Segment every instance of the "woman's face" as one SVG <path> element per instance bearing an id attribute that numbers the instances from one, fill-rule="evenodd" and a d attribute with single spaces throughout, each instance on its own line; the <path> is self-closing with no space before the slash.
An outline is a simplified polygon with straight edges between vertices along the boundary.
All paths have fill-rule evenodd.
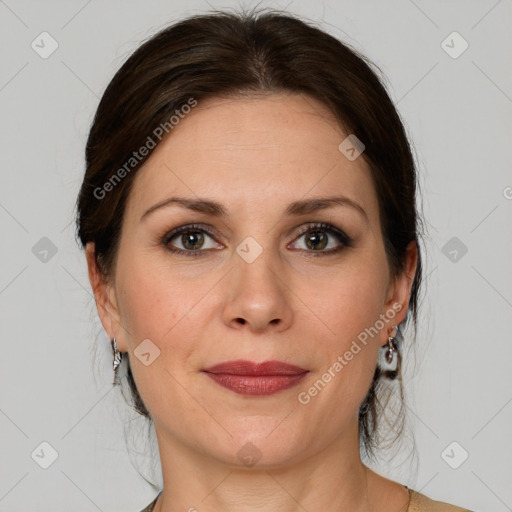
<path id="1" fill-rule="evenodd" d="M 241 99 L 213 99 L 201 102 L 173 128 L 137 175 L 125 212 L 113 281 L 95 286 L 101 320 L 110 337 L 116 337 L 120 350 L 129 353 L 130 364 L 140 395 L 154 419 L 161 450 L 181 449 L 231 464 L 244 465 L 246 454 L 263 467 L 295 462 L 340 443 L 357 451 L 358 409 L 371 384 L 380 347 L 405 315 L 415 263 L 414 254 L 409 257 L 409 273 L 392 280 L 384 248 L 375 189 L 364 156 L 349 160 L 338 147 L 347 136 L 322 104 L 307 96 L 282 94 Z M 274 378 L 273 382 L 295 382 L 293 386 L 268 394 L 243 394 L 218 384 L 203 369 L 232 360 L 281 361 L 307 370 L 300 379 Z M 193 209 L 169 200 L 173 197 L 218 203 L 225 214 L 208 205 Z M 344 198 L 336 202 L 315 203 L 316 198 Z M 192 225 L 186 233 L 171 235 L 174 229 Z M 328 227 L 313 227 L 324 222 Z"/>

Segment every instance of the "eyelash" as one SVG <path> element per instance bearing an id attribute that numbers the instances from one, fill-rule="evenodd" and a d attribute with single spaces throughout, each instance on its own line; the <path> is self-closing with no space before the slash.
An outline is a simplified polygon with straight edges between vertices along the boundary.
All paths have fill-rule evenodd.
<path id="1" fill-rule="evenodd" d="M 319 257 L 332 255 L 341 251 L 348 247 L 353 247 L 353 240 L 341 230 L 330 224 L 326 223 L 313 223 L 301 229 L 296 238 L 299 238 L 305 234 L 311 232 L 319 231 L 323 230 L 335 235 L 340 240 L 341 244 L 337 248 L 326 251 L 318 251 L 299 249 L 297 251 L 306 252 L 314 257 Z M 204 225 L 190 224 L 175 229 L 165 234 L 160 243 L 170 252 L 193 257 L 199 257 L 204 256 L 207 250 L 201 249 L 193 251 L 189 250 L 187 251 L 170 246 L 170 241 L 177 236 L 189 232 L 200 232 L 205 233 L 215 239 L 215 234 L 210 228 Z"/>

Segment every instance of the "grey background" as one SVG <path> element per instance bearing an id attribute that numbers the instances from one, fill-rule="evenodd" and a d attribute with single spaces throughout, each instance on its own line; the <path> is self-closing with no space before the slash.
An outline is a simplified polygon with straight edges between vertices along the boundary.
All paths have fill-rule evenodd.
<path id="1" fill-rule="evenodd" d="M 131 465 L 131 459 L 149 479 L 150 449 L 143 423 L 130 413 L 118 389 L 111 390 L 111 349 L 98 321 L 89 289 L 84 256 L 74 242 L 73 207 L 84 170 L 83 150 L 97 102 L 114 73 L 141 41 L 175 19 L 213 7 L 239 6 L 239 2 L 115 1 L 0 1 L 1 67 L 0 71 L 1 145 L 0 227 L 2 236 L 0 275 L 0 328 L 2 354 L 0 366 L 0 511 L 138 511 L 157 494 Z M 512 386 L 510 329 L 512 325 L 512 174 L 510 170 L 512 122 L 512 1 L 295 1 L 259 3 L 284 8 L 318 22 L 332 34 L 355 46 L 381 67 L 389 81 L 387 85 L 414 142 L 420 169 L 424 213 L 427 220 L 426 289 L 415 353 L 410 353 L 404 378 L 408 400 L 409 429 L 393 460 L 380 460 L 375 469 L 431 497 L 482 512 L 512 511 Z M 45 30 L 58 42 L 58 49 L 45 60 L 30 46 Z M 59 455 L 46 470 L 33 460 L 48 458 L 51 450 L 39 444 L 46 441 Z M 462 50 L 462 39 L 446 38 L 455 30 L 469 43 L 468 49 L 455 59 L 450 54 Z M 462 457 L 464 449 L 470 456 L 455 470 Z M 130 452 L 125 446 L 126 427 Z"/>

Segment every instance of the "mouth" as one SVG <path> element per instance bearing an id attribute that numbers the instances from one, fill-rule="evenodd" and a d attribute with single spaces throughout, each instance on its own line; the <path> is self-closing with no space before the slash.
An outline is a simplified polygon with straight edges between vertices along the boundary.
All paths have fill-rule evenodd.
<path id="1" fill-rule="evenodd" d="M 309 371 L 305 369 L 279 361 L 269 361 L 258 363 L 242 360 L 224 362 L 202 370 L 207 376 L 223 387 L 232 391 L 238 394 L 259 396 L 270 395 L 297 385 L 307 374 Z"/>

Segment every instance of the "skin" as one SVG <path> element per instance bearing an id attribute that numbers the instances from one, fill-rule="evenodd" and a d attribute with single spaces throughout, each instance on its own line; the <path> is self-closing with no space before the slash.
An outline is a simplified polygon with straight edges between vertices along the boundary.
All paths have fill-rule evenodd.
<path id="1" fill-rule="evenodd" d="M 404 273 L 393 277 L 385 254 L 376 193 L 364 155 L 350 162 L 337 148 L 347 135 L 324 105 L 308 96 L 293 94 L 202 100 L 155 150 L 137 176 L 126 207 L 116 265 L 110 279 L 102 279 L 94 262 L 94 243 L 86 247 L 89 275 L 103 326 L 110 337 L 116 337 L 120 351 L 129 353 L 131 367 L 141 395 L 155 422 L 165 488 L 156 505 L 155 512 L 187 511 L 193 507 L 201 512 L 338 510 L 396 512 L 407 509 L 407 489 L 371 470 L 360 461 L 357 413 L 371 383 L 380 347 L 405 317 L 417 261 L 417 245 L 409 244 Z M 310 371 L 298 386 L 267 396 L 243 396 L 221 387 L 200 371 L 205 367 L 232 359 L 285 361 Z M 298 393 L 309 389 L 365 329 L 392 310 L 395 303 L 402 308 L 322 390 L 305 405 L 298 402 Z M 204 234 L 201 257 L 172 254 L 160 241 L 171 229 L 193 223 L 211 226 L 217 235 Z M 283 215 L 284 208 L 293 201 L 334 195 L 345 195 L 364 209 L 366 217 L 350 206 L 338 206 L 297 217 Z M 223 219 L 171 205 L 157 209 L 140 219 L 149 208 L 172 196 L 213 199 L 223 204 L 230 214 Z M 329 237 L 328 245 L 315 249 L 308 234 L 299 236 L 299 228 L 325 221 L 346 232 L 355 242 L 337 253 L 317 257 L 313 255 L 342 244 L 333 232 L 321 231 Z M 151 365 L 145 366 L 132 352 L 147 338 L 161 351 Z M 250 264 L 235 251 L 248 235 L 262 247 L 262 253 Z M 250 468 L 236 454 L 249 442 L 256 446 L 261 458 Z M 180 234 L 169 245 L 186 250 Z"/>

